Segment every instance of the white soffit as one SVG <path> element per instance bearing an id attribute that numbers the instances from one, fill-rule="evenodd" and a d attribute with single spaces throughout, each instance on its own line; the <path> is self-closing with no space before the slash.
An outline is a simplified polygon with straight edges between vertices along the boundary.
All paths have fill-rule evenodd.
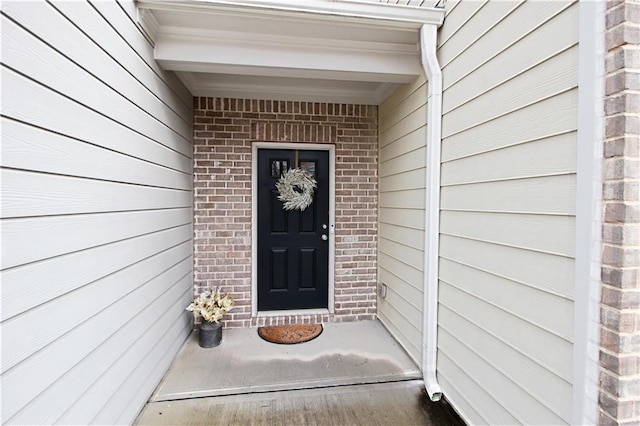
<path id="1" fill-rule="evenodd" d="M 441 25 L 444 15 L 443 9 L 382 4 L 353 0 L 334 1 L 330 0 L 187 0 L 180 1 L 138 0 L 140 24 L 155 44 L 155 59 L 165 69 L 175 71 L 194 96 L 213 96 L 264 99 L 368 103 L 380 103 L 397 84 L 412 82 L 421 72 L 418 29 L 424 24 Z"/>

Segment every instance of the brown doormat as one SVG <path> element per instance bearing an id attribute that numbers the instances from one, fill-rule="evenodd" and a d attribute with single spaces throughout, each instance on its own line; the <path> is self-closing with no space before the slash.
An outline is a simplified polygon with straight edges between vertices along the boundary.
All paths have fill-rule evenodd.
<path id="1" fill-rule="evenodd" d="M 261 338 L 269 342 L 281 344 L 294 344 L 307 342 L 319 336 L 323 330 L 323 326 L 320 324 L 306 324 L 302 325 L 292 325 L 272 326 L 258 327 L 258 333 Z"/>

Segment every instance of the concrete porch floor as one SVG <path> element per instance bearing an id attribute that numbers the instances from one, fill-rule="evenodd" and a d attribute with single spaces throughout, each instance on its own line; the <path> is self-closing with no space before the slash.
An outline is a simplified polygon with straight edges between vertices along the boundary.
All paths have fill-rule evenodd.
<path id="1" fill-rule="evenodd" d="M 136 421 L 138 425 L 155 424 L 207 425 L 212 424 L 431 424 L 461 424 L 446 404 L 432 404 L 426 396 L 419 369 L 377 320 L 353 323 L 325 324 L 323 333 L 313 341 L 296 345 L 278 345 L 263 341 L 258 335 L 255 328 L 224 330 L 223 343 L 217 348 L 203 349 L 198 346 L 197 332 L 192 333 L 169 370 Z"/>

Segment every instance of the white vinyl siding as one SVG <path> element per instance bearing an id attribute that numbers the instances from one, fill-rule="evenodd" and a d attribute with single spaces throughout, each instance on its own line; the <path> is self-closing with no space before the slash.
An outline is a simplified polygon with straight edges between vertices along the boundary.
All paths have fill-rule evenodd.
<path id="1" fill-rule="evenodd" d="M 153 48 L 136 25 L 134 1 L 80 2 L 54 1 L 4 2 L 2 8 L 2 142 L 1 169 L 2 283 L 0 325 L 2 340 L 2 424 L 131 424 L 166 370 L 191 330 L 191 316 L 184 310 L 192 296 L 193 181 L 192 176 L 192 97 L 173 74 L 161 71 L 153 59 Z"/>
<path id="2" fill-rule="evenodd" d="M 439 349 L 437 374 L 445 395 L 469 424 L 568 424 L 571 419 L 576 165 L 578 4 L 574 2 L 478 1 L 448 2 L 445 22 L 439 33 L 438 57 L 444 72 L 440 231 Z M 380 151 L 379 278 L 388 288 L 386 298 L 378 301 L 378 316 L 416 361 L 421 360 L 426 116 L 427 89 L 422 77 L 415 84 L 402 86 L 380 105 Z"/>
<path id="3" fill-rule="evenodd" d="M 576 157 L 578 4 L 569 2 L 462 2 L 447 2 L 448 13 L 440 33 L 438 55 L 444 73 L 440 248 L 439 339 L 438 378 L 445 394 L 469 424 L 566 424 L 571 421 Z"/>
<path id="4" fill-rule="evenodd" d="M 382 3 L 387 4 L 393 4 L 409 6 L 420 7 L 434 7 L 438 0 L 432 0 L 434 1 L 428 0 L 429 1 L 423 0 L 369 0 L 369 1 Z"/>
<path id="5" fill-rule="evenodd" d="M 424 77 L 420 77 L 412 84 L 404 85 L 383 102 L 379 109 L 379 234 L 379 281 L 387 286 L 387 298 L 378 298 L 378 317 L 419 365 L 421 357 L 424 254 L 424 234 L 426 115 L 427 88 Z"/>

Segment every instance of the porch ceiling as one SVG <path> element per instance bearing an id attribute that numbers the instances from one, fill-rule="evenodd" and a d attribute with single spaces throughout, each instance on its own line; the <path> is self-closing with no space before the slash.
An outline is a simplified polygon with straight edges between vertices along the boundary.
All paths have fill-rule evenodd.
<path id="1" fill-rule="evenodd" d="M 155 44 L 155 57 L 162 68 L 175 71 L 194 96 L 212 96 L 266 99 L 378 104 L 399 84 L 413 81 L 421 72 L 419 44 L 419 28 L 424 24 L 441 25 L 444 13 L 443 9 L 383 4 L 359 0 L 237 0 L 194 0 L 182 1 L 138 0 L 140 23 Z"/>

